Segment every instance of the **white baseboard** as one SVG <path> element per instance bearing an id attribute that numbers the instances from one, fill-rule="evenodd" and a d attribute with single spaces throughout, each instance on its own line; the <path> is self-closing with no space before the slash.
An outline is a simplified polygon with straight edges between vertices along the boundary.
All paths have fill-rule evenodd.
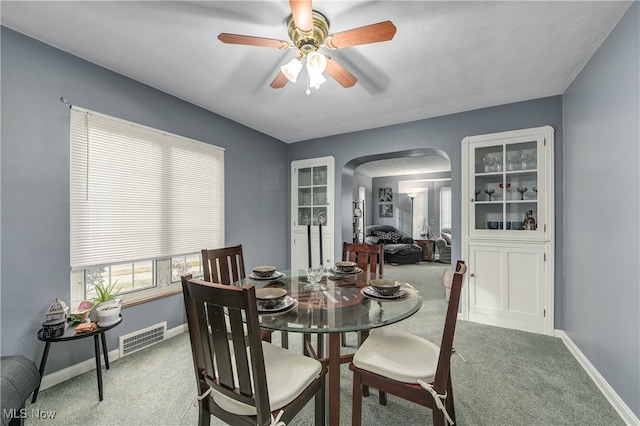
<path id="1" fill-rule="evenodd" d="M 44 376 L 41 382 L 40 390 L 43 390 L 63 382 L 88 371 L 95 370 L 96 366 L 95 358 L 92 358 Z M 174 337 L 184 332 L 188 331 L 188 326 L 186 323 L 166 331 L 166 339 Z M 108 352 L 109 361 L 112 362 L 119 359 L 119 348 L 117 348 Z M 101 356 L 101 365 L 104 365 L 104 360 Z"/>
<path id="2" fill-rule="evenodd" d="M 622 418 L 627 425 L 640 425 L 640 420 L 623 401 L 614 390 L 580 350 L 564 331 L 555 329 L 554 336 L 560 338 L 594 382 L 606 398 Z"/>

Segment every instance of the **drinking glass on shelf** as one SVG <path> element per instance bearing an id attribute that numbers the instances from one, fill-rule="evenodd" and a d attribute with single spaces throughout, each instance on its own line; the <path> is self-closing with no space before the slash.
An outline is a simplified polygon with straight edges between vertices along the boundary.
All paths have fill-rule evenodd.
<path id="1" fill-rule="evenodd" d="M 484 165 L 484 172 L 487 173 L 492 171 L 493 161 L 492 157 L 491 156 L 487 154 L 483 159 L 482 161 Z"/>
<path id="2" fill-rule="evenodd" d="M 495 170 L 496 172 L 500 172 L 503 171 L 503 159 L 502 155 L 496 155 L 498 156 L 494 157 L 494 164 Z"/>
<path id="3" fill-rule="evenodd" d="M 492 201 L 492 197 L 491 199 L 493 193 L 495 193 L 495 189 L 489 189 L 485 190 L 485 193 L 487 193 L 489 198 L 488 201 Z"/>
<path id="4" fill-rule="evenodd" d="M 526 187 L 518 187 L 517 190 L 521 195 L 521 200 L 524 200 L 524 193 L 529 189 Z"/>
<path id="5" fill-rule="evenodd" d="M 478 197 L 479 195 L 482 191 L 478 189 L 476 189 L 475 192 L 475 197 L 476 201 L 478 201 Z"/>

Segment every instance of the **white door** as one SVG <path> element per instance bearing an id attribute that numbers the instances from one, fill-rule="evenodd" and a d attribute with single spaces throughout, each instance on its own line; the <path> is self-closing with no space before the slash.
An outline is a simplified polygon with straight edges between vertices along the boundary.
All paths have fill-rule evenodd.
<path id="1" fill-rule="evenodd" d="M 291 270 L 305 269 L 310 263 L 315 267 L 321 264 L 329 267 L 333 264 L 334 250 L 334 157 L 326 157 L 302 160 L 292 162 L 291 219 Z M 322 263 L 320 256 L 320 233 L 322 233 Z"/>
<path id="2" fill-rule="evenodd" d="M 469 293 L 468 304 L 469 320 L 482 323 L 544 334 L 548 325 L 546 320 L 547 310 L 553 308 L 545 306 L 545 244 L 525 244 L 509 246 L 470 242 L 469 247 Z"/>

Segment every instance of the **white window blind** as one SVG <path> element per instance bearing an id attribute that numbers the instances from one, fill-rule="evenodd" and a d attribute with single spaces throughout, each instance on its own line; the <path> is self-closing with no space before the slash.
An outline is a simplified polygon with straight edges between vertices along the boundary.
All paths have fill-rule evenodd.
<path id="1" fill-rule="evenodd" d="M 73 107 L 71 115 L 71 269 L 122 262 L 166 257 L 197 252 L 206 247 L 222 247 L 224 242 L 224 149 L 111 117 Z"/>
<path id="2" fill-rule="evenodd" d="M 452 228 L 452 222 L 451 215 L 452 217 L 451 196 L 451 187 L 442 187 L 440 190 L 440 224 L 441 228 Z"/>

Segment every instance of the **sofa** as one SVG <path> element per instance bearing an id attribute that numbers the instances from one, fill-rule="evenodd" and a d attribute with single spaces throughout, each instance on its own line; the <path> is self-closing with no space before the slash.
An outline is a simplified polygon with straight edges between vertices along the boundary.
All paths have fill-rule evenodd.
<path id="1" fill-rule="evenodd" d="M 369 244 L 384 244 L 384 258 L 385 262 L 395 264 L 410 264 L 420 262 L 422 255 L 422 250 L 420 246 L 416 244 L 412 238 L 396 228 L 390 225 L 371 225 L 366 227 L 365 236 L 365 242 Z"/>
<path id="2" fill-rule="evenodd" d="M 440 237 L 436 238 L 435 245 L 439 253 L 439 262 L 444 263 L 451 264 L 451 249 L 452 233 L 450 228 L 442 228 Z"/>
<path id="3" fill-rule="evenodd" d="M 24 424 L 24 420 L 28 413 L 24 411 L 27 398 L 40 386 L 40 374 L 38 369 L 32 361 L 22 356 L 4 356 L 0 358 L 1 380 L 1 392 L 2 426 L 11 425 L 20 425 Z"/>

